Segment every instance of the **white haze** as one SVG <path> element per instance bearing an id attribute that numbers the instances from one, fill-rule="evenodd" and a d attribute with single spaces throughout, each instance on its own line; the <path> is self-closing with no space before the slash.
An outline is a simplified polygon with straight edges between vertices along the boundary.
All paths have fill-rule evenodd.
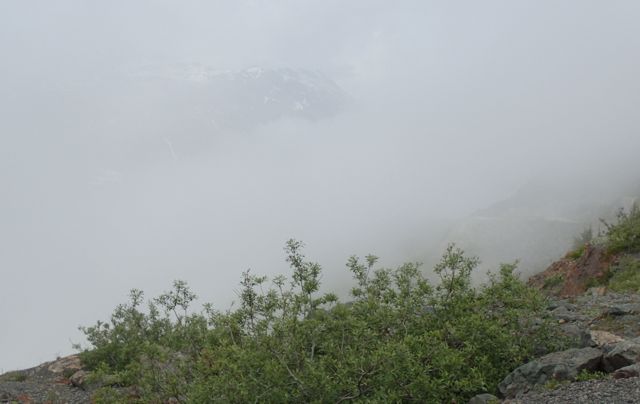
<path id="1" fill-rule="evenodd" d="M 29 366 L 72 351 L 71 342 L 82 341 L 76 328 L 106 317 L 134 286 L 153 296 L 170 287 L 172 279 L 187 279 L 201 299 L 228 308 L 242 270 L 271 274 L 287 272 L 281 248 L 289 237 L 306 241 L 308 256 L 324 265 L 324 283 L 344 290 L 345 260 L 351 254 L 376 253 L 388 266 L 432 256 L 453 222 L 512 194 L 533 179 L 608 198 L 638 175 L 640 80 L 640 4 L 636 1 L 379 1 L 365 0 L 343 1 L 6 1 L 0 2 L 0 280 L 0 371 Z M 162 68 L 192 64 L 236 71 L 252 66 L 301 68 L 320 71 L 339 85 L 349 97 L 339 113 L 316 120 L 284 118 L 235 131 L 211 134 L 189 121 L 189 98 L 180 114 L 157 93 L 129 92 L 130 72 L 149 66 Z M 132 116 L 141 105 L 146 114 Z"/>

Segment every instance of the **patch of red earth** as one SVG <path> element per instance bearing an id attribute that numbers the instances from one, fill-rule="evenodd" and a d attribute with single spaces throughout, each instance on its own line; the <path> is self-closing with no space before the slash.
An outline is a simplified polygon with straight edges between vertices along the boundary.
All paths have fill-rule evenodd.
<path id="1" fill-rule="evenodd" d="M 568 297 L 580 295 L 586 291 L 588 287 L 593 285 L 594 280 L 600 279 L 604 277 L 615 258 L 609 254 L 601 247 L 593 246 L 586 244 L 583 254 L 577 259 L 566 257 L 554 263 L 544 271 L 529 278 L 528 283 L 529 285 L 545 291 L 555 296 L 562 297 Z M 547 286 L 555 279 L 559 279 L 558 284 L 551 288 Z"/>
<path id="2" fill-rule="evenodd" d="M 23 394 L 18 396 L 17 395 L 16 399 L 19 403 L 24 404 L 29 404 L 33 403 L 32 399 L 26 394 Z"/>

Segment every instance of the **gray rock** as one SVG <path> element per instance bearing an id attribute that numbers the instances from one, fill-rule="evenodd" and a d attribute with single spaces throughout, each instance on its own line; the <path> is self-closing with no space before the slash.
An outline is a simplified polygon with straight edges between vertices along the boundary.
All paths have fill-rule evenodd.
<path id="1" fill-rule="evenodd" d="M 567 306 L 560 306 L 550 312 L 556 318 L 560 320 L 569 321 L 584 321 L 588 320 L 588 317 L 567 308 Z"/>
<path id="2" fill-rule="evenodd" d="M 559 325 L 562 334 L 576 341 L 582 341 L 583 337 L 585 333 L 585 328 L 577 323 L 564 323 Z M 585 346 L 592 346 L 590 345 L 582 345 Z"/>
<path id="3" fill-rule="evenodd" d="M 640 306 L 636 304 L 620 304 L 609 307 L 605 314 L 613 316 L 618 316 L 634 314 L 640 312 Z"/>
<path id="4" fill-rule="evenodd" d="M 82 368 L 81 360 L 77 354 L 61 358 L 57 359 L 57 360 L 47 364 L 48 366 L 48 370 L 53 373 L 63 373 L 69 370 L 78 370 Z"/>
<path id="5" fill-rule="evenodd" d="M 0 403 L 5 403 L 14 402 L 16 399 L 13 395 L 7 392 L 1 391 L 0 392 Z"/>
<path id="6" fill-rule="evenodd" d="M 635 364 L 627 366 L 626 366 L 615 371 L 612 375 L 613 379 L 617 379 L 634 377 L 638 377 L 640 374 L 640 364 Z"/>
<path id="7" fill-rule="evenodd" d="M 605 353 L 603 359 L 604 369 L 609 373 L 621 368 L 637 363 L 640 359 L 640 336 L 631 340 L 626 340 L 618 343 L 612 349 Z"/>
<path id="8" fill-rule="evenodd" d="M 513 398 L 525 393 L 530 390 L 535 386 L 543 384 L 550 380 L 574 380 L 580 371 L 584 369 L 591 371 L 596 370 L 600 367 L 603 353 L 600 349 L 589 347 L 579 349 L 575 348 L 564 351 L 551 353 L 517 368 L 502 381 L 499 385 L 499 389 L 502 395 L 507 398 Z"/>
<path id="9" fill-rule="evenodd" d="M 73 386 L 84 389 L 86 385 L 87 379 L 89 372 L 83 370 L 79 370 L 69 377 L 69 380 Z"/>
<path id="10" fill-rule="evenodd" d="M 543 390 L 539 392 L 533 392 L 526 394 L 519 399 L 508 401 L 513 404 L 597 404 L 627 404 L 638 403 L 640 395 L 640 378 L 628 378 L 626 379 L 612 379 L 594 380 L 583 382 L 570 383 L 553 390 Z"/>
<path id="11" fill-rule="evenodd" d="M 621 342 L 625 339 L 612 333 L 606 331 L 596 330 L 586 330 L 581 336 L 581 342 L 582 346 L 589 347 L 602 347 L 608 345 L 616 344 Z"/>
<path id="12" fill-rule="evenodd" d="M 487 393 L 483 393 L 475 396 L 470 400 L 468 404 L 486 404 L 499 403 L 500 401 L 497 397 L 491 394 Z"/>

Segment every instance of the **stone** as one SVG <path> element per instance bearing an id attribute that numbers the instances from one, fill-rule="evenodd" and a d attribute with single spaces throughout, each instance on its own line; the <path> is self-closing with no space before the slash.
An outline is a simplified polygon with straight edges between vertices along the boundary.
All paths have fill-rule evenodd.
<path id="1" fill-rule="evenodd" d="M 0 403 L 6 403 L 13 402 L 15 399 L 15 397 L 7 392 L 2 391 L 1 393 L 0 391 Z"/>
<path id="2" fill-rule="evenodd" d="M 484 394 L 479 394 L 471 398 L 471 399 L 468 404 L 486 404 L 499 403 L 500 401 L 497 397 L 491 394 L 487 393 L 482 393 Z"/>
<path id="3" fill-rule="evenodd" d="M 70 370 L 75 369 L 80 370 L 82 367 L 81 361 L 78 355 L 69 355 L 71 356 L 64 357 L 56 360 L 48 365 L 48 370 L 53 373 L 62 373 L 66 370 Z"/>
<path id="4" fill-rule="evenodd" d="M 605 295 L 607 291 L 606 286 L 602 286 L 600 287 L 594 287 L 590 288 L 587 290 L 587 294 L 589 294 L 594 297 L 603 296 Z"/>
<path id="5" fill-rule="evenodd" d="M 574 322 L 572 321 L 587 321 L 588 319 L 587 317 L 570 309 L 573 307 L 564 305 L 565 306 L 560 306 L 551 311 L 551 313 L 554 317 L 558 319 L 561 324 L 568 321 Z"/>
<path id="6" fill-rule="evenodd" d="M 82 370 L 79 370 L 70 376 L 69 380 L 73 386 L 84 389 L 86 385 L 87 377 L 88 377 L 90 373 L 86 371 Z"/>
<path id="7" fill-rule="evenodd" d="M 530 390 L 535 386 L 542 385 L 551 380 L 561 381 L 566 380 L 570 381 L 575 379 L 582 370 L 592 371 L 600 369 L 603 352 L 599 349 L 591 347 L 585 348 L 574 348 L 559 352 L 552 353 L 532 361 L 517 368 L 502 381 L 499 385 L 499 389 L 502 395 L 506 398 L 515 398 L 525 393 Z"/>
<path id="8" fill-rule="evenodd" d="M 577 341 L 582 339 L 585 332 L 583 327 L 575 323 L 568 323 L 564 322 L 566 323 L 561 324 L 560 329 L 562 334 L 572 339 Z M 591 346 L 589 345 L 583 345 L 586 346 Z"/>
<path id="9" fill-rule="evenodd" d="M 640 375 L 640 364 L 633 364 L 616 370 L 612 375 L 613 378 L 616 379 L 624 378 L 637 377 Z"/>
<path id="10" fill-rule="evenodd" d="M 618 316 L 634 314 L 640 312 L 640 307 L 636 304 L 621 304 L 612 306 L 607 309 L 606 314 L 613 316 Z"/>
<path id="11" fill-rule="evenodd" d="M 615 345 L 612 349 L 605 353 L 603 359 L 604 369 L 609 373 L 621 368 L 637 363 L 640 359 L 640 336 L 631 340 L 624 340 Z"/>
<path id="12" fill-rule="evenodd" d="M 583 346 L 598 347 L 602 347 L 606 345 L 616 344 L 625 340 L 623 338 L 607 331 L 595 330 L 588 330 L 582 334 L 581 338 L 581 342 Z"/>

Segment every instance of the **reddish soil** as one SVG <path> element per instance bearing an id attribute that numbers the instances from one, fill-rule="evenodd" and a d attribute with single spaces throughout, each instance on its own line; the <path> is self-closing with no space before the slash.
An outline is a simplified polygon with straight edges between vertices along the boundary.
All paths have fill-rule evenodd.
<path id="1" fill-rule="evenodd" d="M 568 297 L 580 295 L 586 291 L 589 287 L 597 285 L 597 280 L 606 276 L 608 270 L 615 257 L 610 255 L 601 247 L 592 246 L 586 243 L 583 254 L 578 258 L 571 258 L 569 254 L 562 259 L 554 263 L 544 271 L 529 278 L 528 284 L 542 290 L 551 295 L 561 297 Z"/>

